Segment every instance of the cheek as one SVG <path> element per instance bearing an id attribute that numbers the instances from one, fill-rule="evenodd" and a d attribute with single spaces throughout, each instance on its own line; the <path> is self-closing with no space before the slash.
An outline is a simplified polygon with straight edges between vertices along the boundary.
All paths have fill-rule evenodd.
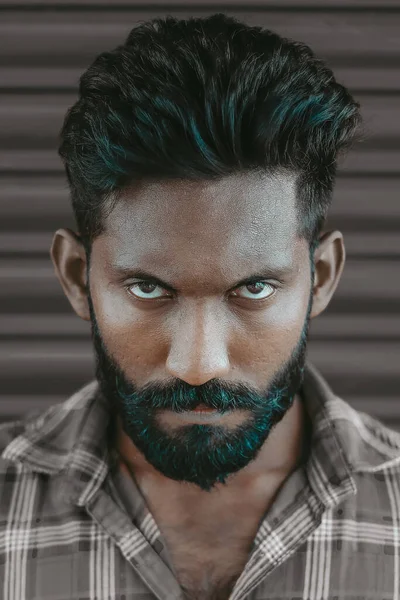
<path id="1" fill-rule="evenodd" d="M 112 330 L 121 332 L 136 323 L 140 324 L 141 320 L 139 312 L 133 308 L 125 290 L 120 288 L 116 289 L 113 285 L 108 287 L 100 288 L 97 293 L 96 298 L 97 302 L 96 307 L 96 315 L 103 320 Z"/>
<path id="2" fill-rule="evenodd" d="M 284 362 L 288 360 L 299 341 L 304 325 L 307 312 L 308 297 L 301 290 L 281 292 L 279 301 L 262 311 L 252 313 L 251 317 L 242 323 L 232 340 L 234 362 L 251 371 L 260 370 L 265 374 L 274 373 Z"/>
<path id="3" fill-rule="evenodd" d="M 155 364 L 159 364 L 166 347 L 164 343 L 161 327 L 163 318 L 160 312 L 156 318 L 155 311 L 140 310 L 129 302 L 129 297 L 125 297 L 126 291 L 119 289 L 115 290 L 109 289 L 98 290 L 96 296 L 93 300 L 96 316 L 101 333 L 108 350 L 121 369 L 129 376 L 136 378 L 140 374 L 146 376 L 146 372 L 153 373 Z"/>

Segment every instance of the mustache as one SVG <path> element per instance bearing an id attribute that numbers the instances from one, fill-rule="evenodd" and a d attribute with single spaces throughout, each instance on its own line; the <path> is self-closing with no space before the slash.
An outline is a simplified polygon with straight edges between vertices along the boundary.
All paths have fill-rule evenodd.
<path id="1" fill-rule="evenodd" d="M 115 375 L 115 386 L 119 395 L 126 403 L 134 403 L 136 408 L 168 409 L 178 413 L 194 409 L 202 403 L 208 408 L 224 412 L 237 409 L 256 410 L 263 407 L 265 410 L 265 400 L 255 392 L 241 383 L 222 387 L 219 382 L 211 381 L 202 386 L 193 387 L 183 382 L 167 386 L 164 384 L 156 382 L 145 385 L 140 391 L 136 391 L 123 375 Z M 277 394 L 275 402 L 279 400 Z M 271 399 L 275 397 L 272 392 Z"/>

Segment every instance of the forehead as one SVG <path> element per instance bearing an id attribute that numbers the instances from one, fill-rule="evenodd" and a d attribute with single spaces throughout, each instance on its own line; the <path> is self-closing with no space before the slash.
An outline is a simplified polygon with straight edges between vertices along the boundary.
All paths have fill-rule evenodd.
<path id="1" fill-rule="evenodd" d="M 142 183 L 126 189 L 105 221 L 105 232 L 94 241 L 107 261 L 123 260 L 127 263 L 137 264 L 138 260 L 145 260 L 148 267 L 153 263 L 170 265 L 171 261 L 194 263 L 205 260 L 215 259 L 222 264 L 240 261 L 244 268 L 253 266 L 256 259 L 269 259 L 286 264 L 296 251 L 296 232 L 297 224 L 295 175 L 246 174 L 229 176 L 218 181 L 197 181 L 179 180 Z"/>

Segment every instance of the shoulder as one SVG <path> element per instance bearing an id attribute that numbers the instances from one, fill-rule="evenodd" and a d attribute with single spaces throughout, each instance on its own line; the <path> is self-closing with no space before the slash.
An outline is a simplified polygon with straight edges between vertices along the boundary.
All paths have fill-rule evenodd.
<path id="1" fill-rule="evenodd" d="M 0 490 L 5 481 L 11 480 L 15 481 L 15 476 L 12 478 L 11 473 L 22 472 L 26 471 L 23 466 L 18 460 L 14 460 L 5 456 L 7 450 L 10 445 L 20 450 L 24 450 L 29 456 L 31 444 L 29 436 L 33 431 L 39 429 L 47 414 L 50 413 L 52 406 L 49 411 L 43 413 L 43 409 L 36 409 L 27 413 L 21 419 L 0 423 Z"/>

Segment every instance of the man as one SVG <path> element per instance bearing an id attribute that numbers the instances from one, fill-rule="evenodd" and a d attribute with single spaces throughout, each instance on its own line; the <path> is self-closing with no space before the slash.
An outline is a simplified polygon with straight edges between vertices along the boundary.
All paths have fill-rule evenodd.
<path id="1" fill-rule="evenodd" d="M 303 598 L 312 599 L 397 598 L 399 587 L 400 435 L 338 398 L 306 356 L 310 321 L 326 309 L 339 283 L 346 257 L 342 232 L 323 230 L 332 195 L 338 155 L 359 138 L 361 119 L 358 104 L 307 47 L 219 14 L 201 20 L 158 19 L 133 29 L 124 45 L 100 55 L 80 79 L 80 97 L 65 118 L 59 151 L 66 168 L 78 230 L 59 229 L 50 250 L 57 277 L 76 315 L 91 323 L 96 362 L 96 378 L 63 403 L 38 416 L 1 427 L 1 597 L 7 600 L 70 598 L 220 599 Z"/>

